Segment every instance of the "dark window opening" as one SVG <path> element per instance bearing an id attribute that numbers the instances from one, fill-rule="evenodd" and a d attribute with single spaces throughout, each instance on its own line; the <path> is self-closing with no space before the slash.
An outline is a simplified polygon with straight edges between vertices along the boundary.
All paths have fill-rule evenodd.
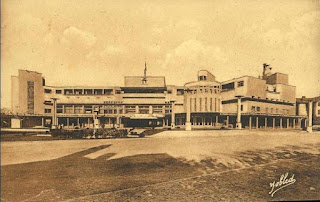
<path id="1" fill-rule="evenodd" d="M 235 85 L 233 81 L 232 83 L 224 84 L 222 85 L 222 89 L 225 90 L 231 90 L 235 88 Z"/>

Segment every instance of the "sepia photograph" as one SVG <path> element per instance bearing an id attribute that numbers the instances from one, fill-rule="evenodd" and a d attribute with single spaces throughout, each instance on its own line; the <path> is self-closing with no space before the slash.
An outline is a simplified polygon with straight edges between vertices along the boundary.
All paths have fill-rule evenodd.
<path id="1" fill-rule="evenodd" d="M 320 0 L 1 0 L 1 202 L 66 201 L 70 202 L 105 201 L 220 201 L 320 201 Z"/>

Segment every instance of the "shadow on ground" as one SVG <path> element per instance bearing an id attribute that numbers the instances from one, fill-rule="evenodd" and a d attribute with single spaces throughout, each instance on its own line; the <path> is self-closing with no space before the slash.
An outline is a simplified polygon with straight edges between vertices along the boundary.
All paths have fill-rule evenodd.
<path id="1" fill-rule="evenodd" d="M 95 159 L 84 158 L 85 155 L 104 149 L 111 145 L 105 145 L 92 148 L 54 160 L 13 165 L 1 166 L 1 181 L 1 200 L 6 201 L 52 201 L 72 199 L 82 197 L 84 201 L 93 200 L 105 201 L 142 200 L 158 200 L 182 201 L 189 200 L 196 201 L 219 200 L 273 200 L 268 193 L 270 188 L 269 183 L 279 179 L 280 175 L 286 172 L 295 173 L 298 186 L 293 185 L 279 194 L 275 200 L 294 199 L 311 199 L 320 198 L 320 158 L 316 151 L 319 151 L 320 144 L 316 145 L 306 145 L 302 147 L 292 146 L 280 147 L 273 150 L 261 150 L 241 152 L 218 159 L 205 159 L 200 162 L 192 162 L 181 159 L 176 159 L 166 154 L 140 155 L 111 160 L 106 160 L 115 154 L 110 153 Z M 147 191 L 145 185 L 150 185 Z M 169 183 L 158 183 L 170 181 Z M 177 181 L 174 179 L 182 179 Z M 108 193 L 103 195 L 100 193 Z M 118 190 L 122 191 L 112 192 Z"/>

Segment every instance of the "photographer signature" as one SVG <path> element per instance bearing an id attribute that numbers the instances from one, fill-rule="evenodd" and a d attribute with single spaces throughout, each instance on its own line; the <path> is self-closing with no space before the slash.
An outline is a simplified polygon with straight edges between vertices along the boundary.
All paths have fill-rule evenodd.
<path id="1" fill-rule="evenodd" d="M 296 179 L 294 179 L 294 174 L 292 174 L 292 175 L 288 180 L 287 176 L 288 178 L 288 173 L 284 174 L 282 174 L 278 182 L 274 181 L 271 184 L 270 182 L 271 191 L 269 193 L 271 196 L 272 198 L 276 192 L 285 187 L 295 183 L 296 181 Z"/>

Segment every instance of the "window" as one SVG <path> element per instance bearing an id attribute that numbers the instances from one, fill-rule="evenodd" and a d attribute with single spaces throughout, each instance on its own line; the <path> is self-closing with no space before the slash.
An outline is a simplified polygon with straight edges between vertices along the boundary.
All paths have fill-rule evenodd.
<path id="1" fill-rule="evenodd" d="M 241 81 L 237 82 L 237 87 L 241 87 L 244 86 L 244 81 Z"/>
<path id="2" fill-rule="evenodd" d="M 251 109 L 252 112 L 255 112 L 255 106 L 252 106 Z"/>
<path id="3" fill-rule="evenodd" d="M 275 112 L 274 111 L 273 107 L 272 109 L 271 107 L 271 113 Z"/>
<path id="4" fill-rule="evenodd" d="M 199 80 L 201 81 L 205 81 L 206 80 L 206 76 L 199 76 Z"/>
<path id="5" fill-rule="evenodd" d="M 266 107 L 266 113 L 269 113 L 269 109 L 270 108 Z"/>
<path id="6" fill-rule="evenodd" d="M 85 113 L 92 113 L 92 105 L 86 105 L 84 106 L 85 110 Z"/>
<path id="7" fill-rule="evenodd" d="M 45 113 L 51 113 L 51 109 L 45 109 Z"/>
<path id="8" fill-rule="evenodd" d="M 205 111 L 208 111 L 207 102 L 207 98 L 205 98 Z"/>
<path id="9" fill-rule="evenodd" d="M 73 106 L 71 105 L 65 105 L 65 113 L 68 114 L 73 114 L 74 113 L 73 108 Z"/>
<path id="10" fill-rule="evenodd" d="M 168 94 L 172 94 L 172 90 L 168 90 L 167 92 Z"/>
<path id="11" fill-rule="evenodd" d="M 177 89 L 177 95 L 183 95 L 184 93 L 184 89 Z"/>
<path id="12" fill-rule="evenodd" d="M 51 105 L 53 103 L 50 101 L 44 101 L 44 104 L 47 105 Z"/>
<path id="13" fill-rule="evenodd" d="M 89 95 L 93 94 L 93 93 L 92 89 L 85 89 L 84 92 L 84 94 L 88 94 Z"/>
<path id="14" fill-rule="evenodd" d="M 260 107 L 256 107 L 257 111 L 260 112 Z"/>
<path id="15" fill-rule="evenodd" d="M 83 109 L 81 105 L 79 106 L 80 105 L 76 106 L 75 107 L 75 114 L 82 114 L 83 113 Z"/>
<path id="16" fill-rule="evenodd" d="M 200 98 L 199 101 L 199 107 L 200 107 L 199 111 L 202 111 L 202 98 Z"/>
<path id="17" fill-rule="evenodd" d="M 215 110 L 213 111 L 217 111 L 217 98 L 215 98 Z"/>
<path id="18" fill-rule="evenodd" d="M 50 89 L 44 89 L 44 92 L 48 94 L 52 92 L 52 90 Z"/>
<path id="19" fill-rule="evenodd" d="M 27 109 L 29 114 L 33 114 L 34 112 L 34 82 L 32 81 L 27 81 Z"/>
<path id="20" fill-rule="evenodd" d="M 243 105 L 241 105 L 240 110 L 243 111 Z"/>
<path id="21" fill-rule="evenodd" d="M 75 89 L 74 92 L 77 96 L 78 95 L 83 94 L 83 90 L 81 89 Z"/>
<path id="22" fill-rule="evenodd" d="M 276 108 L 276 114 L 280 113 L 279 112 L 278 108 Z"/>
<path id="23" fill-rule="evenodd" d="M 62 92 L 62 90 L 56 90 L 56 94 L 61 94 Z"/>
<path id="24" fill-rule="evenodd" d="M 65 89 L 64 92 L 64 94 L 69 95 L 69 94 L 73 94 L 73 90 L 71 89 Z"/>
<path id="25" fill-rule="evenodd" d="M 121 90 L 116 90 L 116 94 L 121 94 Z"/>
<path id="26" fill-rule="evenodd" d="M 226 84 L 224 84 L 222 85 L 222 89 L 225 90 L 231 90 L 235 88 L 234 86 L 234 82 Z"/>
<path id="27" fill-rule="evenodd" d="M 57 113 L 63 113 L 63 106 L 61 105 L 57 105 Z"/>

